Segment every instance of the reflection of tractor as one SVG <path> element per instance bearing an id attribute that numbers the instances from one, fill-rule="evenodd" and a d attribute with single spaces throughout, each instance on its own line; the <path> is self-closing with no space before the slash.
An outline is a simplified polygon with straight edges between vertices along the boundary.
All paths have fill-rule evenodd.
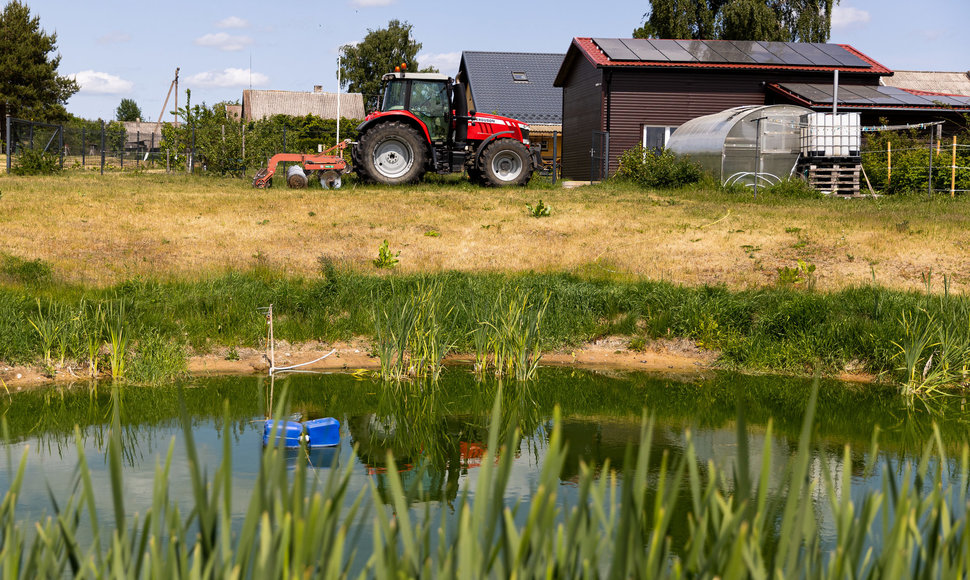
<path id="1" fill-rule="evenodd" d="M 531 177 L 535 164 L 529 146 L 529 126 L 514 119 L 468 111 L 465 87 L 445 75 L 428 73 L 407 73 L 401 71 L 384 75 L 384 94 L 381 110 L 370 114 L 358 128 L 359 138 L 353 149 L 354 168 L 363 180 L 387 184 L 403 184 L 418 181 L 428 170 L 443 174 L 467 171 L 472 179 L 496 186 L 525 184 Z"/>
<path id="2" fill-rule="evenodd" d="M 362 181 L 393 185 L 417 182 L 428 171 L 444 174 L 466 172 L 473 181 L 494 186 L 523 185 L 529 181 L 537 164 L 538 152 L 529 149 L 529 125 L 513 119 L 469 110 L 465 87 L 446 75 L 434 73 L 408 73 L 400 71 L 384 75 L 384 94 L 381 109 L 367 116 L 358 129 L 358 140 L 352 148 L 353 167 Z M 320 155 L 278 154 L 271 159 L 268 166 L 257 173 L 253 183 L 256 188 L 269 187 L 278 162 L 298 162 L 287 169 L 287 182 L 290 187 L 307 187 L 307 172 L 319 171 L 323 187 L 340 187 L 340 175 L 350 170 L 342 156 L 330 152 L 348 146 L 346 141 Z"/>

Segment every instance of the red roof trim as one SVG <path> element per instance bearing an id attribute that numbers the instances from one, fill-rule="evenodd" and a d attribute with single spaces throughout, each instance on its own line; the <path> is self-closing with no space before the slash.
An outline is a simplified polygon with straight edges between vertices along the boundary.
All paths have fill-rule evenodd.
<path id="1" fill-rule="evenodd" d="M 815 71 L 850 71 L 856 73 L 868 73 L 881 75 L 893 75 L 892 71 L 850 46 L 842 44 L 838 45 L 870 64 L 872 68 L 811 66 L 743 64 L 731 63 L 700 63 L 653 61 L 612 61 L 589 37 L 576 37 L 574 42 L 597 67 L 633 67 L 656 68 L 692 68 L 742 70 L 792 70 Z"/>
<path id="2" fill-rule="evenodd" d="M 927 105 L 898 105 L 876 104 L 868 105 L 839 102 L 838 108 L 850 110 L 855 109 L 883 110 L 887 109 L 898 110 L 924 110 L 965 112 L 970 110 L 970 107 L 943 107 Z M 799 104 L 808 108 L 830 108 L 832 103 L 817 103 L 782 87 L 775 83 L 771 83 L 766 86 L 772 90 Z M 937 93 L 928 93 L 934 95 L 947 96 Z"/>

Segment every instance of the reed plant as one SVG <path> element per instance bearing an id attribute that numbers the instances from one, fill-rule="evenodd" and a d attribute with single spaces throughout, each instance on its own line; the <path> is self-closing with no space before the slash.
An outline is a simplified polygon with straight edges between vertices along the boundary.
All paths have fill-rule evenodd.
<path id="1" fill-rule="evenodd" d="M 420 280 L 414 288 L 396 289 L 392 285 L 390 297 L 385 301 L 375 301 L 381 307 L 376 306 L 373 313 L 376 349 L 381 365 L 380 374 L 384 379 L 398 381 L 411 377 L 437 377 L 441 370 L 442 361 L 453 346 L 447 321 L 455 307 L 443 300 L 440 282 L 433 280 Z"/>
<path id="2" fill-rule="evenodd" d="M 475 325 L 470 332 L 475 351 L 475 371 L 479 378 L 490 372 L 499 377 L 508 377 L 522 381 L 534 378 L 542 355 L 542 338 L 541 331 L 542 321 L 550 300 L 549 293 L 536 300 L 529 291 L 516 288 L 508 292 L 501 291 L 493 302 L 483 304 L 479 302 L 473 303 Z"/>
<path id="3" fill-rule="evenodd" d="M 102 302 L 92 303 L 83 300 L 81 309 L 83 313 L 82 324 L 82 332 L 89 374 L 92 378 L 98 376 L 101 358 L 101 349 L 105 342 L 104 338 L 106 327 L 105 310 Z"/>
<path id="4" fill-rule="evenodd" d="M 123 379 L 126 373 L 127 365 L 129 334 L 129 328 L 126 313 L 126 304 L 124 298 L 108 302 L 105 312 L 105 318 L 107 331 L 110 342 L 109 359 L 112 378 L 118 380 Z"/>
<path id="5" fill-rule="evenodd" d="M 39 338 L 44 367 L 52 367 L 52 352 L 60 334 L 63 322 L 60 318 L 60 305 L 55 304 L 52 299 L 48 301 L 46 311 L 42 306 L 40 298 L 36 298 L 37 314 L 27 319 Z"/>
<path id="6" fill-rule="evenodd" d="M 644 419 L 638 449 L 629 451 L 623 473 L 583 465 L 568 493 L 575 497 L 563 508 L 560 476 L 566 461 L 560 413 L 554 411 L 553 426 L 529 503 L 508 503 L 512 466 L 519 444 L 519 431 L 502 432 L 502 395 L 494 398 L 486 451 L 476 477 L 438 517 L 432 517 L 430 503 L 412 504 L 422 490 L 406 487 L 389 452 L 383 488 L 372 478 L 357 495 L 349 491 L 354 464 L 330 468 L 328 475 L 309 478 L 304 460 L 288 471 L 285 450 L 273 443 L 264 448 L 257 481 L 242 515 L 233 516 L 231 421 L 223 420 L 223 460 L 211 473 L 200 463 L 189 417 L 182 415 L 192 494 L 186 501 L 172 496 L 169 483 L 175 440 L 157 465 L 149 510 L 133 515 L 126 508 L 120 404 L 115 404 L 108 436 L 111 526 L 99 525 L 100 511 L 80 430 L 75 430 L 78 458 L 75 492 L 67 498 L 52 498 L 50 516 L 35 522 L 19 522 L 16 500 L 24 486 L 29 449 L 21 456 L 0 506 L 0 574 L 9 579 L 46 577 L 251 578 L 435 577 L 440 578 L 532 577 L 597 578 L 961 578 L 970 573 L 969 487 L 970 447 L 965 443 L 951 460 L 938 430 L 934 428 L 917 463 L 882 470 L 880 487 L 851 493 L 854 474 L 851 449 L 844 449 L 844 469 L 836 473 L 824 462 L 813 468 L 814 393 L 802 423 L 797 449 L 781 466 L 773 464 L 770 424 L 759 464 L 752 463 L 743 415 L 738 417 L 738 457 L 734 471 L 699 462 L 690 433 L 683 454 L 655 456 L 653 421 Z M 871 474 L 879 449 L 875 437 L 866 463 L 859 468 Z M 827 511 L 831 525 L 824 540 L 817 509 Z M 770 480 L 780 473 L 785 492 L 772 496 Z M 286 416 L 285 393 L 273 416 Z M 363 533 L 371 536 L 370 550 L 361 551 Z M 674 543 L 673 534 L 685 534 L 683 543 Z M 812 498 L 827 497 L 821 506 Z"/>

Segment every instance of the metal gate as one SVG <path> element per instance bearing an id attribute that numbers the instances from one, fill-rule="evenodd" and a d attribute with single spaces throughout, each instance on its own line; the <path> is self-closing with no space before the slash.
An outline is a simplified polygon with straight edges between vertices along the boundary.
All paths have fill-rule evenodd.
<path id="1" fill-rule="evenodd" d="M 590 181 L 595 182 L 604 180 L 608 177 L 609 171 L 609 132 L 594 131 L 592 134 L 592 145 L 590 151 L 591 158 L 590 171 Z"/>
<path id="2" fill-rule="evenodd" d="M 64 129 L 62 125 L 57 125 L 14 118 L 7 116 L 4 134 L 6 138 L 6 171 L 10 174 L 12 158 L 26 150 L 36 150 L 58 156 L 59 165 L 63 168 L 64 160 Z"/>

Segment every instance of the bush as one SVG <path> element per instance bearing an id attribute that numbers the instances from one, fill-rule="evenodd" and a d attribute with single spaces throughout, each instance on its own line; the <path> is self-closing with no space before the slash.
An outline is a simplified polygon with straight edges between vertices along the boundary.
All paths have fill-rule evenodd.
<path id="1" fill-rule="evenodd" d="M 53 174 L 61 170 L 60 159 L 57 154 L 34 149 L 26 149 L 18 152 L 16 162 L 12 167 L 11 172 L 16 175 L 48 175 Z"/>
<path id="2" fill-rule="evenodd" d="M 628 150 L 621 155 L 618 169 L 613 179 L 633 182 L 643 187 L 663 189 L 681 187 L 686 185 L 698 183 L 704 175 L 700 165 L 692 161 L 687 157 L 677 157 L 672 151 L 666 149 L 659 153 L 652 150 L 646 150 L 642 145 L 638 145 L 632 149 Z"/>
<path id="3" fill-rule="evenodd" d="M 792 198 L 814 198 L 823 196 L 820 192 L 809 185 L 807 181 L 800 178 L 794 177 L 780 181 L 776 184 L 769 186 L 760 188 L 760 193 L 769 196 Z"/>

